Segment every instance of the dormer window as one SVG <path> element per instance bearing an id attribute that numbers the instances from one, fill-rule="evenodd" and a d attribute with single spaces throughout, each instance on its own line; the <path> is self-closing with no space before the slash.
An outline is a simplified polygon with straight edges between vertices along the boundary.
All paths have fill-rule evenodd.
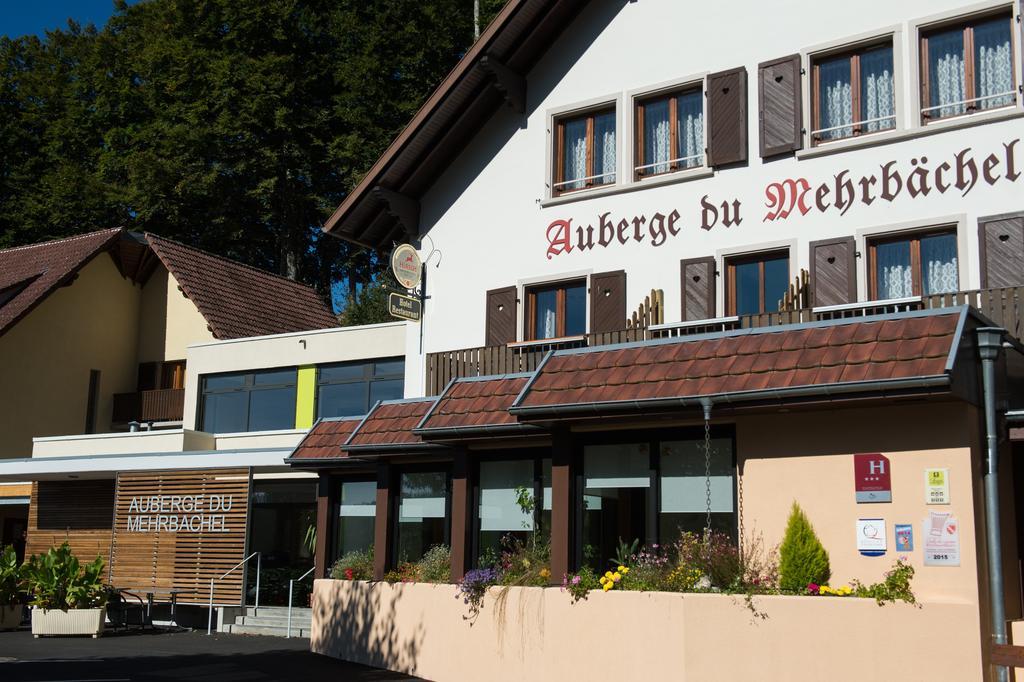
<path id="1" fill-rule="evenodd" d="M 578 190 L 614 184 L 616 180 L 617 161 L 616 156 L 616 116 L 614 106 L 556 119 L 555 169 L 552 194 L 556 196 Z"/>

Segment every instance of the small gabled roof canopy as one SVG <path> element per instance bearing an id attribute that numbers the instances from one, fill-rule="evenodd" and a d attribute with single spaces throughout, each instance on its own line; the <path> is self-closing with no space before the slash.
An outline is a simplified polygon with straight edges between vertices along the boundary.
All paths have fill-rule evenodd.
<path id="1" fill-rule="evenodd" d="M 318 462 L 347 459 L 347 453 L 341 449 L 363 418 L 362 416 L 352 417 L 330 418 L 320 419 L 303 438 L 286 461 L 291 463 Z"/>
<path id="2" fill-rule="evenodd" d="M 442 446 L 424 441 L 413 429 L 418 425 L 438 397 L 430 397 L 399 400 L 379 401 L 361 421 L 343 446 L 343 450 L 353 453 L 364 453 L 413 452 L 440 448 Z"/>
<path id="3" fill-rule="evenodd" d="M 338 327 L 338 322 L 322 300 L 310 286 L 214 255 L 147 232 L 145 236 L 152 250 L 175 279 L 185 295 L 194 303 L 207 322 L 216 339 L 230 339 Z"/>
<path id="4" fill-rule="evenodd" d="M 119 228 L 112 228 L 73 237 L 8 249 L 0 250 L 0 335 L 5 333 L 56 289 L 72 280 L 80 269 L 96 256 L 108 250 L 120 237 L 123 231 Z"/>
<path id="5" fill-rule="evenodd" d="M 586 0 L 509 0 L 475 43 L 418 111 L 411 121 L 325 223 L 324 230 L 349 242 L 375 249 L 387 248 L 393 240 L 419 238 L 419 199 L 499 107 L 509 104 L 521 113 L 525 110 L 526 92 L 525 76 L 586 4 Z"/>
<path id="6" fill-rule="evenodd" d="M 526 385 L 532 373 L 515 374 L 456 379 L 449 384 L 413 432 L 431 440 L 456 439 L 470 437 L 528 434 L 539 429 L 533 425 L 520 423 L 508 410 Z"/>
<path id="7" fill-rule="evenodd" d="M 973 340 L 964 336 L 965 325 L 972 315 L 967 307 L 905 313 L 890 317 L 849 319 L 782 327 L 753 329 L 695 337 L 685 337 L 602 348 L 561 351 L 548 355 L 509 411 L 526 420 L 645 412 L 701 405 L 708 400 L 717 405 L 772 403 L 801 400 L 948 393 L 954 388 L 953 370 L 958 357 L 972 348 Z M 964 386 L 961 397 L 972 401 L 977 397 Z"/>

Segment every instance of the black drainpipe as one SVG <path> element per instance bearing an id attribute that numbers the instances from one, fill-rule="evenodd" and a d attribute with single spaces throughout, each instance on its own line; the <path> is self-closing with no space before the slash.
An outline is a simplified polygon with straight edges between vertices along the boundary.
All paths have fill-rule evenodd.
<path id="1" fill-rule="evenodd" d="M 996 412 L 996 381 L 995 368 L 1002 346 L 1005 329 L 993 327 L 984 327 L 976 330 L 979 353 L 981 359 L 986 436 L 987 455 L 983 478 L 984 482 L 990 590 L 990 604 L 993 644 L 1002 645 L 1007 644 L 1004 604 L 1004 582 L 1002 566 L 1000 511 L 998 479 L 998 439 Z M 1008 680 L 1008 667 L 996 666 L 997 680 L 1004 682 Z"/>

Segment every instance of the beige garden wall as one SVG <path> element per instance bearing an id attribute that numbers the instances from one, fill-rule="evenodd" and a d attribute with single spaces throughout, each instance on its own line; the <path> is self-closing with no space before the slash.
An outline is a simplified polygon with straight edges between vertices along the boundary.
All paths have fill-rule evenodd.
<path id="1" fill-rule="evenodd" d="M 480 615 L 472 622 L 453 585 L 397 584 L 316 580 L 311 647 L 314 652 L 443 681 L 514 680 L 643 680 L 785 682 L 924 680 L 932 682 L 966 682 L 984 679 L 974 607 L 955 599 L 926 601 L 919 609 L 903 604 L 880 607 L 872 600 L 804 597 L 760 597 L 754 602 L 766 618 L 756 618 L 739 597 L 716 595 L 623 592 L 591 593 L 588 599 L 572 605 L 569 595 L 556 588 L 491 588 Z"/>

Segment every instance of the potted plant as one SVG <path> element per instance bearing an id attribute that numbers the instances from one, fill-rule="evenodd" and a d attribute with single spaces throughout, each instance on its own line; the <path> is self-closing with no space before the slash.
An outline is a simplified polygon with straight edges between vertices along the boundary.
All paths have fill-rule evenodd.
<path id="1" fill-rule="evenodd" d="M 0 630 L 17 628 L 20 624 L 22 619 L 22 607 L 20 590 L 22 575 L 22 569 L 18 563 L 16 554 L 13 546 L 6 546 L 0 554 Z"/>
<path id="2" fill-rule="evenodd" d="M 82 565 L 66 542 L 59 547 L 51 548 L 47 553 L 37 556 L 33 555 L 23 567 L 32 598 L 32 632 L 34 637 L 45 635 L 90 635 L 95 638 L 102 634 L 106 613 L 107 591 L 100 578 L 105 564 L 99 555 L 93 562 Z"/>

